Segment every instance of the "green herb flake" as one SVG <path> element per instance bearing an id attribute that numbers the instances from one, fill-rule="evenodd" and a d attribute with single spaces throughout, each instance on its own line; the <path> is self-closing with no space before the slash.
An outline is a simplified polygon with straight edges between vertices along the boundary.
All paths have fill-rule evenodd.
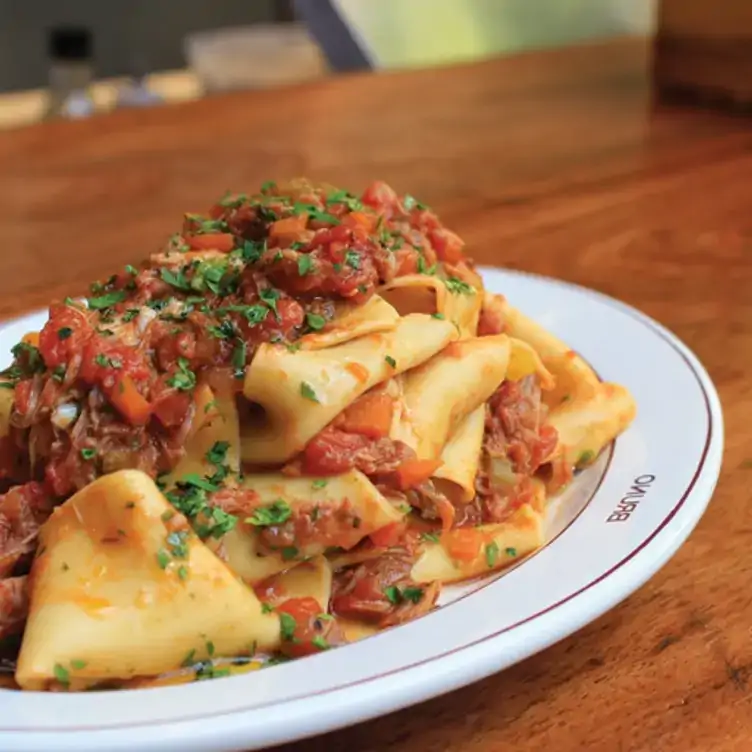
<path id="1" fill-rule="evenodd" d="M 294 546 L 286 546 L 281 549 L 281 553 L 283 561 L 291 561 L 296 559 L 299 555 L 299 549 Z"/>
<path id="2" fill-rule="evenodd" d="M 182 357 L 177 358 L 177 369 L 167 381 L 168 385 L 182 391 L 191 391 L 196 385 L 197 381 L 195 373 L 191 370 L 189 361 Z"/>
<path id="3" fill-rule="evenodd" d="M 392 357 L 392 356 L 389 355 L 385 356 L 385 362 L 392 368 L 396 368 L 397 366 L 396 360 Z"/>
<path id="4" fill-rule="evenodd" d="M 591 450 L 584 450 L 580 455 L 575 465 L 579 467 L 590 463 L 594 459 L 595 453 Z"/>
<path id="5" fill-rule="evenodd" d="M 273 190 L 276 190 L 277 186 L 276 182 L 272 180 L 268 180 L 261 184 L 260 190 L 262 194 L 266 194 Z"/>
<path id="6" fill-rule="evenodd" d="M 319 331 L 324 328 L 327 322 L 325 318 L 319 314 L 311 313 L 306 313 L 306 324 L 310 329 L 315 331 Z"/>
<path id="7" fill-rule="evenodd" d="M 214 465 L 222 465 L 226 460 L 228 451 L 230 447 L 230 443 L 227 441 L 218 441 L 213 444 L 213 446 L 207 451 L 205 456 L 208 462 Z"/>
<path id="8" fill-rule="evenodd" d="M 420 535 L 422 540 L 427 541 L 425 542 L 439 543 L 440 539 L 440 535 L 438 533 L 430 532 L 425 532 Z"/>
<path id="9" fill-rule="evenodd" d="M 244 521 L 256 527 L 267 527 L 281 524 L 288 520 L 292 514 L 292 510 L 289 504 L 283 499 L 278 499 L 271 504 L 258 507 L 254 510 L 252 515 Z"/>
<path id="10" fill-rule="evenodd" d="M 168 552 L 163 548 L 161 548 L 156 555 L 157 562 L 160 568 L 165 570 L 170 563 L 171 559 Z"/>
<path id="11" fill-rule="evenodd" d="M 398 605 L 401 601 L 401 594 L 399 588 L 396 586 L 390 586 L 384 589 L 384 593 L 389 602 L 394 605 Z"/>
<path id="12" fill-rule="evenodd" d="M 515 557 L 517 556 L 517 552 L 516 548 L 511 547 L 507 547 L 505 550 L 505 554 L 510 557 Z"/>
<path id="13" fill-rule="evenodd" d="M 53 668 L 53 673 L 55 677 L 58 682 L 64 685 L 68 685 L 70 682 L 70 675 L 68 670 L 62 664 L 56 663 Z"/>
<path id="14" fill-rule="evenodd" d="M 354 251 L 348 250 L 345 255 L 345 261 L 351 268 L 356 270 L 360 269 L 361 262 L 361 258 L 359 254 Z"/>
<path id="15" fill-rule="evenodd" d="M 213 642 L 209 641 L 207 641 L 206 646 L 207 653 L 210 657 L 214 655 L 215 649 Z"/>
<path id="16" fill-rule="evenodd" d="M 188 653 L 184 659 L 181 664 L 182 667 L 187 668 L 192 667 L 195 663 L 195 658 L 196 650 L 192 648 Z"/>
<path id="17" fill-rule="evenodd" d="M 91 460 L 95 458 L 97 453 L 95 449 L 86 447 L 80 450 L 80 454 L 83 459 L 87 461 Z"/>
<path id="18" fill-rule="evenodd" d="M 89 309 L 96 310 L 103 310 L 109 308 L 126 299 L 126 292 L 121 290 L 117 291 L 114 291 L 101 296 L 90 298 L 87 301 Z"/>
<path id="19" fill-rule="evenodd" d="M 423 588 L 417 587 L 405 587 L 401 592 L 401 596 L 403 599 L 417 604 L 421 601 L 424 595 L 424 591 Z"/>
<path id="20" fill-rule="evenodd" d="M 298 276 L 305 276 L 314 270 L 314 262 L 312 256 L 309 254 L 300 254 L 297 260 Z"/>
<path id="21" fill-rule="evenodd" d="M 52 372 L 52 378 L 60 383 L 64 382 L 66 374 L 66 367 L 63 365 L 59 365 L 54 368 Z"/>
<path id="22" fill-rule="evenodd" d="M 321 479 L 317 479 L 312 482 L 312 488 L 316 489 L 320 489 L 325 487 L 328 483 L 328 479 L 319 478 Z"/>
<path id="23" fill-rule="evenodd" d="M 69 338 L 73 333 L 72 328 L 68 327 L 62 327 L 57 332 L 59 340 L 65 340 Z"/>
<path id="24" fill-rule="evenodd" d="M 123 322 L 127 323 L 131 321 L 137 317 L 140 313 L 140 309 L 136 308 L 130 308 L 132 309 L 127 309 L 125 313 L 121 317 Z"/>
<path id="25" fill-rule="evenodd" d="M 475 289 L 468 283 L 456 277 L 450 277 L 443 281 L 449 292 L 455 294 L 471 295 L 476 293 Z"/>
<path id="26" fill-rule="evenodd" d="M 75 670 L 81 670 L 85 668 L 88 664 L 88 662 L 84 660 L 78 659 L 73 659 L 70 663 L 71 668 Z"/>
<path id="27" fill-rule="evenodd" d="M 247 347 L 245 341 L 239 341 L 236 345 L 233 351 L 231 361 L 234 371 L 234 377 L 237 379 L 244 379 L 247 354 Z"/>
<path id="28" fill-rule="evenodd" d="M 175 272 L 167 268 L 160 268 L 160 276 L 163 281 L 177 289 L 185 291 L 189 291 L 192 289 L 190 283 L 186 278 L 182 269 L 177 270 Z"/>
<path id="29" fill-rule="evenodd" d="M 485 555 L 486 561 L 488 568 L 493 568 L 498 560 L 499 552 L 499 548 L 498 544 L 494 541 L 487 544 L 485 548 Z"/>
<path id="30" fill-rule="evenodd" d="M 291 615 L 284 612 L 279 613 L 280 621 L 280 634 L 283 641 L 293 641 L 295 638 L 295 631 L 297 627 L 297 622 Z"/>
<path id="31" fill-rule="evenodd" d="M 432 314 L 431 313 L 432 318 L 440 320 L 444 320 L 445 318 L 444 314 L 440 313 L 441 312 L 437 312 Z"/>
<path id="32" fill-rule="evenodd" d="M 317 403 L 321 403 L 313 388 L 308 382 L 303 381 L 300 385 L 300 392 L 302 397 L 308 400 Z"/>
<path id="33" fill-rule="evenodd" d="M 261 606 L 261 610 L 262 614 L 267 614 L 272 613 L 274 609 L 272 605 L 269 603 L 264 602 Z"/>
<path id="34" fill-rule="evenodd" d="M 322 651 L 330 649 L 330 645 L 322 635 L 316 635 L 312 638 L 311 642 L 315 647 Z"/>

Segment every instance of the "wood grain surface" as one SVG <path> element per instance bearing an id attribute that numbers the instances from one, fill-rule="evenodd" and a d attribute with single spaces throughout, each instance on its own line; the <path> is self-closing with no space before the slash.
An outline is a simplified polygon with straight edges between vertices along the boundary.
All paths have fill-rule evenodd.
<path id="1" fill-rule="evenodd" d="M 201 210 L 227 188 L 244 190 L 267 178 L 304 174 L 358 190 L 377 176 L 431 204 L 469 243 L 478 261 L 551 275 L 598 289 L 634 305 L 674 330 L 702 359 L 718 387 L 725 407 L 727 451 L 723 474 L 711 506 L 694 534 L 664 570 L 619 607 L 567 640 L 505 672 L 444 697 L 351 729 L 283 747 L 285 752 L 485 752 L 493 750 L 605 750 L 659 752 L 752 750 L 752 518 L 750 510 L 752 471 L 752 121 L 713 112 L 655 105 L 651 94 L 649 49 L 638 41 L 527 55 L 513 59 L 439 70 L 336 79 L 286 91 L 233 95 L 148 111 L 125 112 L 80 123 L 47 124 L 0 135 L 0 314 L 7 316 L 45 303 L 50 297 L 81 292 L 88 281 L 154 250 L 179 224 L 183 210 Z"/>

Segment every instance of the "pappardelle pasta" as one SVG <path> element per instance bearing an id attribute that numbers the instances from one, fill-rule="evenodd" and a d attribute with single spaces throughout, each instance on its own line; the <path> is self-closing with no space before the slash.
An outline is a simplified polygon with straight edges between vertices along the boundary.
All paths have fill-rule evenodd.
<path id="1" fill-rule="evenodd" d="M 499 296 L 487 292 L 460 240 L 422 203 L 377 181 L 359 197 L 333 187 L 295 180 L 285 184 L 266 183 L 256 195 L 225 195 L 206 215 L 186 214 L 181 231 L 139 268 L 131 266 L 92 286 L 89 299 L 53 303 L 45 327 L 22 338 L 0 383 L 0 650 L 0 681 L 29 691 L 131 688 L 192 681 L 234 674 L 327 650 L 425 614 L 435 606 L 442 585 L 503 569 L 544 543 L 547 498 L 563 487 L 632 421 L 636 408 L 626 388 L 601 382 L 582 358 Z"/>

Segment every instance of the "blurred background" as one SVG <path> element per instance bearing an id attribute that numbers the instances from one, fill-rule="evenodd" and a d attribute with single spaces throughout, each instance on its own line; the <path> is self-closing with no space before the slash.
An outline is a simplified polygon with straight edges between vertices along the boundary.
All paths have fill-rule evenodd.
<path id="1" fill-rule="evenodd" d="M 617 36 L 650 34 L 655 26 L 656 0 L 210 0 L 0 0 L 0 128 L 12 128 L 55 117 L 88 117 L 120 107 L 155 106 L 231 90 L 294 85 L 304 81 L 367 68 L 390 69 L 439 65 Z"/>

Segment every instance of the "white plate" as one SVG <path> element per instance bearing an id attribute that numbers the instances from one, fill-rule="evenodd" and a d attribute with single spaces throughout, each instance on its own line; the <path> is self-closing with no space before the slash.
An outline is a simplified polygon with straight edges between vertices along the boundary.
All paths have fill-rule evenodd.
<path id="1" fill-rule="evenodd" d="M 256 749 L 352 724 L 439 695 L 503 669 L 573 633 L 629 595 L 665 564 L 699 520 L 712 494 L 720 469 L 723 439 L 722 411 L 713 384 L 696 358 L 669 332 L 639 312 L 604 296 L 555 281 L 508 272 L 484 270 L 486 284 L 584 354 L 603 378 L 627 385 L 638 403 L 638 417 L 630 429 L 554 504 L 548 545 L 503 576 L 446 590 L 441 608 L 418 620 L 341 649 L 246 675 L 174 687 L 131 691 L 76 694 L 24 693 L 0 690 L 0 750 L 83 751 L 147 749 L 151 751 Z M 45 316 L 36 314 L 0 328 L 0 350 L 4 352 L 26 332 L 38 326 Z"/>

